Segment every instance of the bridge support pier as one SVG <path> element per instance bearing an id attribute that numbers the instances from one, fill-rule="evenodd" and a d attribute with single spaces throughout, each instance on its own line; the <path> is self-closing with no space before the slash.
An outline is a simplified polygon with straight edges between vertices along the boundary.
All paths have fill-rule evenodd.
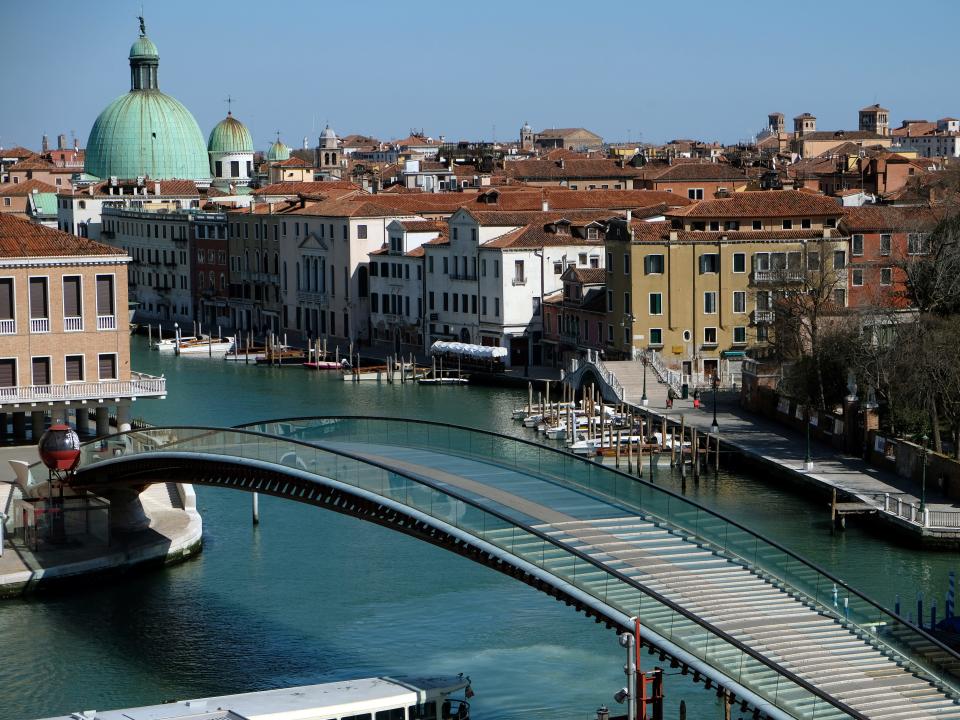
<path id="1" fill-rule="evenodd" d="M 117 426 L 118 432 L 125 432 L 131 430 L 131 408 L 129 402 L 122 402 L 117 404 Z"/>
<path id="2" fill-rule="evenodd" d="M 75 426 L 78 433 L 84 434 L 89 432 L 89 411 L 85 408 L 77 408 L 75 411 Z"/>
<path id="3" fill-rule="evenodd" d="M 13 415 L 13 431 L 14 437 L 18 440 L 22 440 L 26 438 L 26 417 L 25 412 L 15 412 Z"/>
<path id="4" fill-rule="evenodd" d="M 44 431 L 45 426 L 46 416 L 44 412 L 35 410 L 31 412 L 31 431 L 34 442 L 38 442 Z"/>
<path id="5" fill-rule="evenodd" d="M 95 414 L 96 420 L 96 436 L 101 437 L 108 435 L 110 431 L 108 408 L 105 406 L 101 405 L 96 408 Z"/>

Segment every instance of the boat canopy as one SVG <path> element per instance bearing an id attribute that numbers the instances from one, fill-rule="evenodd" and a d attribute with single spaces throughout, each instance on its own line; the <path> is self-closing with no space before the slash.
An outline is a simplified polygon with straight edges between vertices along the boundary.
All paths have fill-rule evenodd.
<path id="1" fill-rule="evenodd" d="M 435 341 L 430 349 L 431 354 L 452 354 L 479 359 L 494 359 L 506 357 L 508 353 L 508 348 L 492 346 L 487 346 L 457 342 L 453 342 Z"/>

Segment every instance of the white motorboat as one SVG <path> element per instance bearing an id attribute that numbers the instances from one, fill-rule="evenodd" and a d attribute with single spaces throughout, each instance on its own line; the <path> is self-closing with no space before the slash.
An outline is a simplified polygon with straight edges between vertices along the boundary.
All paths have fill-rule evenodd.
<path id="1" fill-rule="evenodd" d="M 215 338 L 207 337 L 197 338 L 190 340 L 181 340 L 180 344 L 176 346 L 175 351 L 178 355 L 217 355 L 218 357 L 229 352 L 234 348 L 235 339 L 232 335 L 224 338 Z"/>
<path id="2" fill-rule="evenodd" d="M 179 343 L 176 337 L 166 338 L 158 340 L 153 343 L 152 349 L 162 352 L 168 352 L 172 353 L 176 351 L 177 346 L 180 343 L 196 341 L 200 339 L 196 336 L 181 336 L 179 339 Z"/>

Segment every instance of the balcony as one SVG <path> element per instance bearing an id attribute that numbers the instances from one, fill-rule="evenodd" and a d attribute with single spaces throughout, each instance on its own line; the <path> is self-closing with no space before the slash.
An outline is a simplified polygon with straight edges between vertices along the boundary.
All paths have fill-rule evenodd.
<path id="1" fill-rule="evenodd" d="M 299 290 L 297 294 L 298 301 L 303 302 L 315 303 L 324 306 L 328 305 L 328 297 L 326 293 Z"/>
<path id="2" fill-rule="evenodd" d="M 97 382 L 81 382 L 57 385 L 41 385 L 0 387 L 0 406 L 23 403 L 88 400 L 93 401 L 103 400 L 107 401 L 123 398 L 166 397 L 165 378 L 133 372 L 130 381 L 108 380 Z"/>
<path id="3" fill-rule="evenodd" d="M 755 310 L 753 314 L 753 320 L 755 324 L 768 324 L 773 322 L 775 318 L 775 311 L 771 310 Z"/>
<path id="4" fill-rule="evenodd" d="M 64 323 L 64 332 L 75 332 L 83 330 L 83 318 L 78 316 L 72 317 L 64 317 L 63 321 Z"/>
<path id="5" fill-rule="evenodd" d="M 514 277 L 512 281 L 512 286 L 522 286 L 526 285 L 527 281 L 527 277 Z"/>
<path id="6" fill-rule="evenodd" d="M 449 275 L 449 278 L 453 280 L 470 281 L 476 281 L 477 277 L 476 273 L 460 273 L 454 272 Z M 522 282 L 525 283 L 525 278 Z M 515 282 L 514 284 L 519 284 Z"/>
<path id="7" fill-rule="evenodd" d="M 106 330 L 116 330 L 117 326 L 116 317 L 115 315 L 97 315 L 97 331 Z"/>
<path id="8" fill-rule="evenodd" d="M 0 335 L 11 335 L 16 334 L 16 323 L 14 319 L 2 319 L 0 322 Z"/>
<path id="9" fill-rule="evenodd" d="M 799 283 L 805 281 L 805 273 L 801 270 L 755 270 L 752 275 L 752 282 L 756 284 L 789 283 Z"/>
<path id="10" fill-rule="evenodd" d="M 30 318 L 30 333 L 50 333 L 50 322 L 49 318 Z"/>

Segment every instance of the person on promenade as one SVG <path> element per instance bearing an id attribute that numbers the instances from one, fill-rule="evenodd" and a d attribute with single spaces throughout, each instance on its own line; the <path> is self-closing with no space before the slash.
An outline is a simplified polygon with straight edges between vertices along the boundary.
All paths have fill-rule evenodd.
<path id="1" fill-rule="evenodd" d="M 675 393 L 672 387 L 668 387 L 666 402 L 666 409 L 672 409 L 675 396 Z"/>
<path id="2" fill-rule="evenodd" d="M 695 409 L 699 409 L 700 405 L 700 394 L 698 388 L 694 390 L 693 399 L 693 405 Z"/>

